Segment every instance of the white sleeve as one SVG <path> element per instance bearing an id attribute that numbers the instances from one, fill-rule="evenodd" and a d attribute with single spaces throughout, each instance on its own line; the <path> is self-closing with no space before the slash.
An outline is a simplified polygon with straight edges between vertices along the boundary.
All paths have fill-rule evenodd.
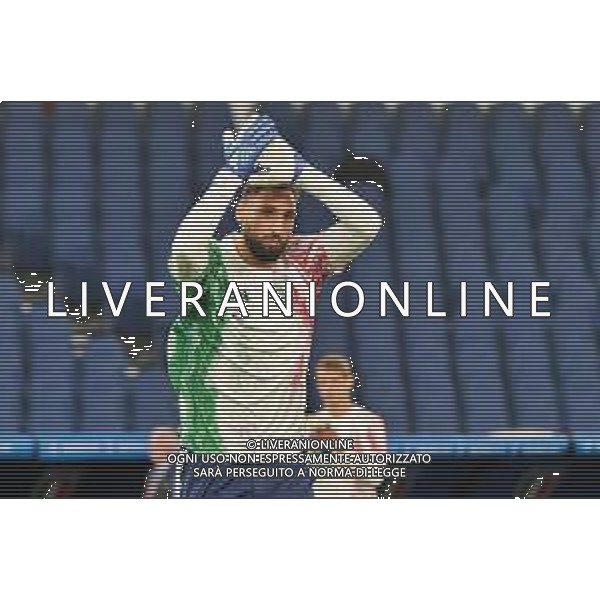
<path id="1" fill-rule="evenodd" d="M 308 165 L 296 182 L 299 187 L 321 201 L 331 210 L 339 222 L 317 235 L 317 239 L 327 254 L 328 273 L 343 272 L 357 256 L 367 248 L 379 231 L 383 224 L 383 219 L 375 209 L 365 200 L 356 193 L 342 184 Z"/>
<path id="2" fill-rule="evenodd" d="M 226 169 L 221 169 L 217 174 L 202 197 L 191 209 L 186 215 L 179 226 L 172 244 L 171 255 L 169 261 L 169 269 L 171 274 L 176 280 L 183 281 L 196 278 L 203 272 L 207 265 L 208 249 L 216 230 L 225 211 L 234 198 L 243 183 L 242 179 Z"/>

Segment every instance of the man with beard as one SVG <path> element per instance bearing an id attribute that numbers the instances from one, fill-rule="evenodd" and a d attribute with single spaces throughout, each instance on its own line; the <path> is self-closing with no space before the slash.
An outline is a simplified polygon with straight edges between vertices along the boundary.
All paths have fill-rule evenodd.
<path id="1" fill-rule="evenodd" d="M 233 134 L 227 130 L 224 135 L 226 166 L 218 172 L 201 199 L 191 209 L 179 227 L 173 243 L 170 270 L 176 280 L 202 283 L 203 294 L 200 302 L 206 317 L 189 310 L 187 317 L 180 317 L 170 330 L 168 351 L 169 373 L 180 400 L 180 437 L 183 448 L 192 453 L 247 451 L 247 441 L 268 438 L 306 438 L 306 373 L 311 349 L 315 320 L 309 309 L 310 293 L 318 297 L 318 291 L 326 276 L 344 271 L 375 237 L 383 222 L 377 211 L 349 187 L 324 174 L 306 162 L 277 131 L 271 118 L 255 113 Z M 194 477 L 194 464 L 183 466 L 181 497 L 312 497 L 311 481 L 301 477 L 274 479 L 230 477 Z M 331 227 L 314 235 L 295 235 L 296 206 L 300 193 L 309 193 L 334 213 L 337 222 Z M 218 241 L 214 234 L 228 206 L 237 199 L 235 215 L 242 229 Z M 267 281 L 282 300 L 291 290 L 293 311 L 289 317 L 273 296 L 268 299 L 269 317 L 263 317 L 263 283 Z M 224 314 L 218 314 L 223 299 L 235 295 Z"/>

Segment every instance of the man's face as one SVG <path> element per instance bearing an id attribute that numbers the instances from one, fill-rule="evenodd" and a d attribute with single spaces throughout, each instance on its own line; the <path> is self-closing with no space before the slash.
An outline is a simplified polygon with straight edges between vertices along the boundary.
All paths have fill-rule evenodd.
<path id="1" fill-rule="evenodd" d="M 345 364 L 325 365 L 318 365 L 316 373 L 317 385 L 321 399 L 325 408 L 334 412 L 342 412 L 352 404 L 352 390 L 354 386 L 354 377 L 350 365 Z"/>
<path id="2" fill-rule="evenodd" d="M 258 259 L 265 262 L 274 262 L 283 254 L 293 233 L 296 214 L 296 198 L 293 190 L 263 190 L 250 192 L 241 200 L 237 215 L 242 227 L 243 235 L 249 250 Z"/>

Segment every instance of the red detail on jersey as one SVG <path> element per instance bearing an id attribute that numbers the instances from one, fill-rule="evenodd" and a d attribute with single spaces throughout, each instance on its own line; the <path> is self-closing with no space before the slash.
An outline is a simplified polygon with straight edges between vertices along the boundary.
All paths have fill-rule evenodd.
<path id="1" fill-rule="evenodd" d="M 299 269 L 307 285 L 310 281 L 315 283 L 315 305 L 318 300 L 323 282 L 326 276 L 328 259 L 327 254 L 323 248 L 318 246 L 317 239 L 313 238 L 303 239 L 293 246 L 288 253 L 287 259 L 290 265 L 294 266 Z M 296 289 L 294 287 L 293 294 L 294 306 L 297 310 L 304 323 L 312 327 L 314 324 L 314 317 L 311 318 L 308 303 L 303 298 L 299 297 Z"/>

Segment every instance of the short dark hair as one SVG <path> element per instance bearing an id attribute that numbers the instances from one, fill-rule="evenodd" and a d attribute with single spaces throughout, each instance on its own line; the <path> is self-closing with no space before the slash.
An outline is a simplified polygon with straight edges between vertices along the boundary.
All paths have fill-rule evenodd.
<path id="1" fill-rule="evenodd" d="M 237 204 L 243 200 L 243 199 L 252 194 L 273 194 L 279 192 L 290 192 L 298 199 L 300 193 L 297 187 L 292 184 L 261 185 L 255 185 L 249 184 L 244 186 L 240 192 Z"/>
<path id="2" fill-rule="evenodd" d="M 335 355 L 325 355 L 319 358 L 316 365 L 316 370 L 318 371 L 323 369 L 343 373 L 348 373 L 354 375 L 353 367 L 351 359 L 346 356 L 333 354 Z"/>
<path id="3" fill-rule="evenodd" d="M 253 193 L 274 193 L 282 191 L 289 191 L 297 194 L 297 189 L 294 185 L 285 183 L 287 184 L 267 185 L 252 185 L 250 184 L 243 187 L 242 192 L 242 197 L 246 196 Z"/>

